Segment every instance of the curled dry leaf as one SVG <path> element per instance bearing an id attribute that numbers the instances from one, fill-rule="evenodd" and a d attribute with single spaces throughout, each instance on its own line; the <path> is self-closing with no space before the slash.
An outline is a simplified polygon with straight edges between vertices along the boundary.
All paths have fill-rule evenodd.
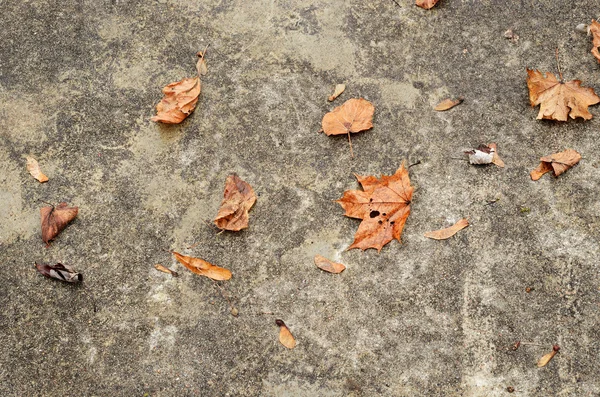
<path id="1" fill-rule="evenodd" d="M 249 211 L 256 201 L 256 196 L 251 186 L 236 175 L 232 173 L 226 180 L 223 199 L 217 215 L 214 221 L 216 226 L 220 229 L 224 230 L 237 231 L 248 227 L 249 217 Z"/>
<path id="2" fill-rule="evenodd" d="M 177 272 L 166 267 L 160 264 L 155 264 L 154 266 L 156 270 L 157 270 L 161 272 L 169 274 L 173 277 L 178 277 L 178 273 Z"/>
<path id="3" fill-rule="evenodd" d="M 344 92 L 346 87 L 345 84 L 337 84 L 335 88 L 334 92 L 330 97 L 329 95 L 328 101 L 333 101 L 338 97 Z"/>
<path id="4" fill-rule="evenodd" d="M 442 101 L 436 106 L 435 106 L 434 110 L 439 111 L 445 111 L 450 109 L 456 106 L 464 101 L 464 97 L 459 97 L 459 98 L 452 100 L 454 99 L 449 99 L 449 98 Z"/>
<path id="5" fill-rule="evenodd" d="M 216 266 L 202 259 L 183 255 L 176 252 L 172 252 L 176 259 L 187 268 L 194 273 L 200 275 L 216 280 L 220 281 L 225 280 L 229 280 L 232 276 L 231 272 L 227 269 Z"/>
<path id="6" fill-rule="evenodd" d="M 543 367 L 547 365 L 558 352 L 561 348 L 557 345 L 553 345 L 553 350 L 549 353 L 540 358 L 537 364 L 538 367 Z"/>
<path id="7" fill-rule="evenodd" d="M 56 265 L 42 264 L 35 263 L 35 266 L 38 271 L 46 277 L 55 279 L 61 281 L 71 283 L 77 283 L 83 281 L 83 276 L 79 273 L 76 272 L 69 266 L 58 263 Z"/>
<path id="8" fill-rule="evenodd" d="M 588 32 L 592 34 L 593 38 L 593 46 L 591 51 L 594 57 L 600 62 L 600 54 L 599 50 L 600 46 L 600 23 L 594 20 L 593 19 L 591 24 L 588 28 Z"/>
<path id="9" fill-rule="evenodd" d="M 413 188 L 410 184 L 408 172 L 403 163 L 394 175 L 389 176 L 383 175 L 379 178 L 372 176 L 364 176 L 355 175 L 364 190 L 351 190 L 345 191 L 343 197 L 337 201 L 344 209 L 347 217 L 363 219 L 355 235 L 354 243 L 347 249 L 359 248 L 363 250 L 374 248 L 380 251 L 382 247 L 393 239 L 400 241 L 401 234 L 406 221 L 410 213 L 410 205 L 412 197 Z"/>
<path id="10" fill-rule="evenodd" d="M 527 69 L 528 76 L 527 81 L 531 106 L 541 105 L 537 119 L 548 119 L 560 121 L 566 121 L 568 115 L 573 119 L 580 117 L 587 120 L 592 119 L 592 114 L 588 111 L 588 106 L 596 104 L 600 102 L 600 97 L 597 96 L 592 88 L 580 87 L 581 81 L 575 80 L 564 83 L 556 79 L 555 75 L 547 72 L 545 77 L 542 71 Z"/>
<path id="11" fill-rule="evenodd" d="M 580 161 L 581 155 L 573 149 L 568 149 L 564 151 L 540 158 L 540 165 L 530 173 L 531 179 L 535 181 L 539 180 L 545 173 L 552 171 L 555 177 L 557 177 L 576 164 Z"/>
<path id="12" fill-rule="evenodd" d="M 436 5 L 440 0 L 416 0 L 416 5 L 422 8 L 427 10 L 430 9 Z"/>
<path id="13" fill-rule="evenodd" d="M 43 174 L 40 168 L 39 164 L 35 158 L 28 156 L 26 158 L 27 164 L 26 166 L 29 173 L 36 179 L 40 182 L 43 183 L 48 181 L 49 180 L 47 176 Z"/>
<path id="14" fill-rule="evenodd" d="M 317 267 L 327 272 L 337 274 L 343 272 L 346 268 L 344 264 L 334 262 L 320 255 L 316 255 L 314 258 L 314 262 Z"/>
<path id="15" fill-rule="evenodd" d="M 454 235 L 459 231 L 470 225 L 467 219 L 463 218 L 450 227 L 443 229 L 425 233 L 425 237 L 438 240 L 448 239 Z"/>
<path id="16" fill-rule="evenodd" d="M 491 143 L 487 146 L 489 146 L 493 153 L 492 163 L 501 168 L 503 168 L 505 165 L 502 159 L 499 157 L 496 143 Z"/>
<path id="17" fill-rule="evenodd" d="M 157 111 L 157 115 L 151 118 L 152 121 L 170 124 L 176 124 L 180 123 L 193 112 L 196 106 L 201 89 L 201 85 L 199 77 L 186 78 L 178 82 L 172 83 L 163 88 L 164 97 L 156 107 Z"/>
<path id="18" fill-rule="evenodd" d="M 42 237 L 43 241 L 47 244 L 59 234 L 78 214 L 78 207 L 68 207 L 66 203 L 62 202 L 57 206 L 45 206 L 40 209 L 41 221 Z"/>
<path id="19" fill-rule="evenodd" d="M 354 133 L 367 130 L 373 127 L 372 121 L 375 109 L 372 103 L 362 98 L 358 99 L 354 98 L 348 100 L 343 104 L 325 115 L 322 120 L 322 129 L 327 136 Z"/>
<path id="20" fill-rule="evenodd" d="M 280 327 L 279 340 L 282 345 L 289 349 L 293 349 L 296 345 L 296 343 L 295 339 L 291 333 L 289 329 L 283 321 L 279 319 L 278 319 L 274 321 L 276 322 L 276 324 Z"/>

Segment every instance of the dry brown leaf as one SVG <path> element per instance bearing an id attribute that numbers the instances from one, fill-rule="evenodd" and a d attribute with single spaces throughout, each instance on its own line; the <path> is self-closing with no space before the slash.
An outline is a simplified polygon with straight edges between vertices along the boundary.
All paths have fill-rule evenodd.
<path id="1" fill-rule="evenodd" d="M 334 262 L 320 255 L 316 255 L 314 258 L 314 262 L 317 267 L 327 272 L 337 274 L 343 272 L 346 268 L 344 264 Z"/>
<path id="2" fill-rule="evenodd" d="M 553 345 L 553 350 L 549 353 L 540 358 L 537 364 L 538 367 L 543 367 L 547 365 L 553 357 L 557 354 L 560 349 L 561 348 L 557 345 Z"/>
<path id="3" fill-rule="evenodd" d="M 154 266 L 156 270 L 169 274 L 173 277 L 178 277 L 178 273 L 177 272 L 166 267 L 160 264 L 155 264 Z"/>
<path id="4" fill-rule="evenodd" d="M 367 130 L 373 127 L 372 121 L 375 108 L 370 102 L 362 98 L 358 99 L 354 98 L 348 100 L 343 104 L 325 115 L 322 120 L 322 129 L 327 136 L 354 133 Z"/>
<path id="5" fill-rule="evenodd" d="M 345 216 L 363 219 L 355 235 L 354 243 L 347 249 L 359 248 L 363 250 L 374 248 L 380 251 L 382 247 L 393 239 L 400 241 L 401 234 L 405 223 L 410 213 L 410 205 L 412 197 L 413 188 L 410 184 L 408 172 L 403 163 L 394 175 L 389 176 L 383 175 L 379 178 L 372 176 L 363 177 L 355 174 L 364 191 L 352 190 L 345 191 L 343 197 L 337 201 L 345 210 Z"/>
<path id="6" fill-rule="evenodd" d="M 286 348 L 291 349 L 295 348 L 296 344 L 295 338 L 294 338 L 289 329 L 282 320 L 278 319 L 277 318 L 276 323 L 280 328 L 279 339 L 280 343 L 286 347 Z"/>
<path id="7" fill-rule="evenodd" d="M 430 9 L 436 5 L 440 0 L 416 0 L 416 5 L 422 8 L 427 10 Z"/>
<path id="8" fill-rule="evenodd" d="M 445 111 L 450 109 L 456 106 L 464 101 L 464 97 L 459 97 L 459 98 L 452 100 L 454 99 L 446 99 L 439 103 L 434 109 L 434 110 L 439 111 Z"/>
<path id="9" fill-rule="evenodd" d="M 548 72 L 545 78 L 542 72 L 535 70 L 527 69 L 528 76 L 527 81 L 531 106 L 541 105 L 537 119 L 549 119 L 561 121 L 567 121 L 568 115 L 573 119 L 580 117 L 588 120 L 592 118 L 592 114 L 588 111 L 588 106 L 596 104 L 600 102 L 600 97 L 597 96 L 592 88 L 580 87 L 581 81 L 575 80 L 564 83 L 556 79 L 555 75 Z"/>
<path id="10" fill-rule="evenodd" d="M 600 44 L 600 23 L 594 20 L 592 20 L 592 24 L 588 27 L 589 33 L 591 33 L 593 37 L 593 46 L 591 51 L 595 58 L 600 62 L 600 54 L 599 50 Z"/>
<path id="11" fill-rule="evenodd" d="M 29 173 L 36 179 L 40 182 L 43 183 L 48 181 L 49 180 L 47 176 L 43 174 L 37 161 L 35 158 L 28 156 L 26 158 L 27 164 L 26 166 Z"/>
<path id="12" fill-rule="evenodd" d="M 463 218 L 455 223 L 455 224 L 447 228 L 439 230 L 429 232 L 425 233 L 425 237 L 438 240 L 448 239 L 454 235 L 459 231 L 470 225 L 467 219 Z"/>
<path id="13" fill-rule="evenodd" d="M 172 83 L 163 88 L 164 98 L 156 105 L 157 115 L 151 118 L 152 121 L 170 124 L 177 124 L 181 122 L 192 113 L 196 106 L 201 89 L 201 85 L 199 77 L 186 78 L 178 82 Z"/>
<path id="14" fill-rule="evenodd" d="M 576 164 L 580 161 L 581 155 L 576 151 L 572 149 L 568 149 L 564 151 L 540 158 L 540 165 L 530 173 L 531 179 L 535 181 L 539 180 L 545 173 L 552 171 L 555 177 L 557 177 Z"/>
<path id="15" fill-rule="evenodd" d="M 40 208 L 41 221 L 42 239 L 48 246 L 50 241 L 56 237 L 77 215 L 78 211 L 78 207 L 68 207 L 66 203 L 62 202 L 57 206 L 48 206 Z"/>
<path id="16" fill-rule="evenodd" d="M 217 215 L 214 221 L 217 227 L 223 230 L 238 231 L 248 227 L 249 217 L 249 211 L 256 201 L 256 196 L 251 186 L 236 175 L 232 173 L 226 180 L 223 199 Z"/>
<path id="17" fill-rule="evenodd" d="M 340 95 L 344 92 L 346 87 L 345 84 L 337 84 L 335 88 L 334 92 L 330 97 L 329 95 L 328 101 L 333 101 Z"/>
<path id="18" fill-rule="evenodd" d="M 202 259 L 183 255 L 176 252 L 172 252 L 176 259 L 187 268 L 194 273 L 200 275 L 205 276 L 214 280 L 229 280 L 232 276 L 231 272 L 227 269 L 216 266 Z"/>

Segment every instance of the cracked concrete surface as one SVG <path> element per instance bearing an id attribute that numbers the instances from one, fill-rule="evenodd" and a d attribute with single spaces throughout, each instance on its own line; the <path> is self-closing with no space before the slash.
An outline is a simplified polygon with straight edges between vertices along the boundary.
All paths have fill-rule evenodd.
<path id="1" fill-rule="evenodd" d="M 556 72 L 555 48 L 559 48 L 563 75 L 600 91 L 600 67 L 590 53 L 591 39 L 573 29 L 599 15 L 594 1 L 489 1 L 443 0 L 430 12 L 415 7 L 412 1 L 238 0 L 65 0 L 0 0 L 0 204 L 0 261 L 4 271 L 0 283 L 0 395 L 9 396 L 504 396 L 511 385 L 519 396 L 599 396 L 598 357 L 600 353 L 598 253 L 600 249 L 599 159 L 600 106 L 591 107 L 592 121 L 540 122 L 528 102 L 525 67 Z M 394 240 L 380 251 L 346 251 L 360 222 L 346 217 L 334 200 L 357 186 L 353 174 L 392 174 L 404 159 L 422 163 L 409 169 L 416 190 L 401 244 Z M 150 121 L 164 85 L 194 74 L 195 53 L 210 44 L 198 109 L 179 126 L 163 126 Z M 218 234 L 207 224 L 217 212 L 226 176 L 234 172 L 250 183 L 259 196 L 245 232 Z M 365 97 L 377 107 L 372 131 L 353 135 L 355 158 L 351 158 L 346 138 L 318 135 L 322 115 L 350 97 Z M 41 200 L 79 205 L 79 216 L 47 249 L 40 238 L 39 215 Z M 172 248 L 231 269 L 233 278 L 221 286 L 240 314 L 235 318 L 215 283 L 186 271 L 165 251 Z M 527 176 L 540 157 L 570 147 L 582 153 L 582 162 L 557 179 L 547 175 L 535 183 Z M 45 279 L 33 269 L 33 261 L 66 262 L 84 274 L 82 289 Z M 496 141 L 507 168 L 473 167 L 458 159 L 463 149 Z M 426 240 L 422 233 L 444 227 L 468 215 L 472 225 L 447 241 Z M 340 276 L 321 273 L 311 261 L 317 252 L 348 266 Z M 284 319 L 298 340 L 291 352 L 278 343 L 274 318 Z M 36 156 L 51 181 L 40 185 L 25 171 L 25 154 Z M 447 96 L 465 96 L 464 104 L 440 114 L 431 108 Z M 562 350 L 546 368 L 538 369 L 535 362 L 557 342 Z M 346 83 L 346 92 L 332 104 L 326 101 L 336 83 Z M 155 262 L 177 269 L 181 276 L 175 279 L 154 269 Z M 516 44 L 502 36 L 509 27 L 521 37 Z M 513 352 L 509 347 L 518 340 L 529 342 Z"/>

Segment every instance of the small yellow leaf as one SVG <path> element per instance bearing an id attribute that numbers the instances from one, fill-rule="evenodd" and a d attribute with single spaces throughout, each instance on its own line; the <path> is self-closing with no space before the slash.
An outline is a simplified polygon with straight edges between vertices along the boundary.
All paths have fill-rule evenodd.
<path id="1" fill-rule="evenodd" d="M 41 183 L 47 182 L 49 180 L 47 176 L 43 174 L 37 161 L 37 160 L 32 157 L 28 156 L 26 157 L 27 163 L 27 169 L 30 174 Z"/>

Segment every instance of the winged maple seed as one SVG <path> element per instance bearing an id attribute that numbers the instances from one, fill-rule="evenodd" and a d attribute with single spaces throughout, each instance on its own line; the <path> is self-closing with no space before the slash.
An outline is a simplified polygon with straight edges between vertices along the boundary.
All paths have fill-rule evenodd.
<path id="1" fill-rule="evenodd" d="M 463 218 L 455 223 L 455 224 L 447 228 L 430 232 L 425 233 L 425 237 L 432 239 L 440 240 L 447 239 L 451 237 L 461 230 L 469 226 L 468 220 Z"/>
<path id="2" fill-rule="evenodd" d="M 338 84 L 335 86 L 334 93 L 330 96 L 328 97 L 328 101 L 331 102 L 335 100 L 338 97 L 344 92 L 346 87 L 345 84 Z"/>
<path id="3" fill-rule="evenodd" d="M 291 349 L 295 348 L 296 344 L 295 338 L 294 338 L 289 329 L 283 321 L 279 319 L 278 319 L 274 321 L 276 322 L 276 323 L 280 328 L 279 339 L 280 343 L 289 349 Z"/>
<path id="4" fill-rule="evenodd" d="M 172 252 L 176 259 L 188 269 L 194 273 L 200 275 L 216 280 L 222 281 L 223 280 L 229 280 L 232 276 L 231 272 L 227 269 L 216 266 L 202 259 L 183 255 L 176 252 Z"/>
<path id="5" fill-rule="evenodd" d="M 340 263 L 334 262 L 320 255 L 316 255 L 314 258 L 314 262 L 317 267 L 324 271 L 335 274 L 338 274 L 342 272 L 346 269 L 346 266 Z"/>
<path id="6" fill-rule="evenodd" d="M 77 283 L 83 281 L 83 276 L 79 273 L 76 272 L 69 266 L 58 263 L 56 265 L 42 264 L 35 263 L 35 266 L 38 271 L 46 277 L 55 279 L 61 281 L 71 283 Z"/>
<path id="7" fill-rule="evenodd" d="M 557 345 L 553 345 L 553 350 L 549 353 L 540 358 L 537 364 L 538 367 L 542 367 L 546 366 L 559 351 L 561 346 Z"/>
<path id="8" fill-rule="evenodd" d="M 68 207 L 66 203 L 62 202 L 57 206 L 48 206 L 40 208 L 41 221 L 42 239 L 48 246 L 50 241 L 54 239 L 78 214 L 78 207 Z"/>
<path id="9" fill-rule="evenodd" d="M 440 0 L 416 0 L 416 5 L 424 9 L 430 9 L 436 5 Z"/>
<path id="10" fill-rule="evenodd" d="M 531 179 L 535 181 L 539 180 L 543 175 L 551 171 L 553 171 L 554 176 L 557 177 L 576 164 L 580 161 L 581 155 L 576 151 L 572 149 L 568 149 L 564 151 L 540 158 L 540 165 L 530 173 Z"/>
<path id="11" fill-rule="evenodd" d="M 464 101 L 464 97 L 459 97 L 459 98 L 452 100 L 454 99 L 446 99 L 439 103 L 434 109 L 434 110 L 439 111 L 445 111 L 450 109 L 456 106 Z"/>
<path id="12" fill-rule="evenodd" d="M 217 215 L 214 221 L 217 227 L 223 230 L 238 231 L 248 227 L 249 217 L 249 211 L 256 201 L 256 196 L 251 186 L 236 175 L 232 173 L 226 180 L 223 199 Z"/>
<path id="13" fill-rule="evenodd" d="M 592 20 L 592 22 L 588 28 L 593 37 L 593 46 L 591 51 L 594 56 L 598 61 L 600 64 L 600 54 L 599 50 L 600 46 L 600 23 L 594 20 Z"/>
<path id="14" fill-rule="evenodd" d="M 410 184 L 408 172 L 403 163 L 394 175 L 389 176 L 383 175 L 379 178 L 372 176 L 363 177 L 355 174 L 364 191 L 354 190 L 345 191 L 343 197 L 336 201 L 344 208 L 346 216 L 363 220 L 356 233 L 354 241 L 348 249 L 360 248 L 362 251 L 373 247 L 379 251 L 394 238 L 399 241 L 406 221 L 410 213 L 410 205 L 412 197 L 413 188 Z"/>
<path id="15" fill-rule="evenodd" d="M 527 69 L 528 76 L 527 81 L 531 106 L 541 105 L 537 119 L 548 119 L 560 121 L 567 121 L 567 115 L 573 119 L 580 117 L 588 120 L 592 118 L 592 114 L 588 111 L 588 106 L 596 104 L 600 102 L 600 97 L 597 96 L 592 88 L 580 87 L 581 81 L 575 80 L 564 83 L 556 78 L 554 74 L 548 72 L 545 77 L 542 71 Z"/>
<path id="16" fill-rule="evenodd" d="M 40 168 L 39 164 L 35 158 L 28 156 L 26 158 L 27 163 L 26 166 L 29 173 L 36 179 L 41 183 L 47 182 L 49 180 L 47 176 L 43 174 L 43 173 Z"/>

